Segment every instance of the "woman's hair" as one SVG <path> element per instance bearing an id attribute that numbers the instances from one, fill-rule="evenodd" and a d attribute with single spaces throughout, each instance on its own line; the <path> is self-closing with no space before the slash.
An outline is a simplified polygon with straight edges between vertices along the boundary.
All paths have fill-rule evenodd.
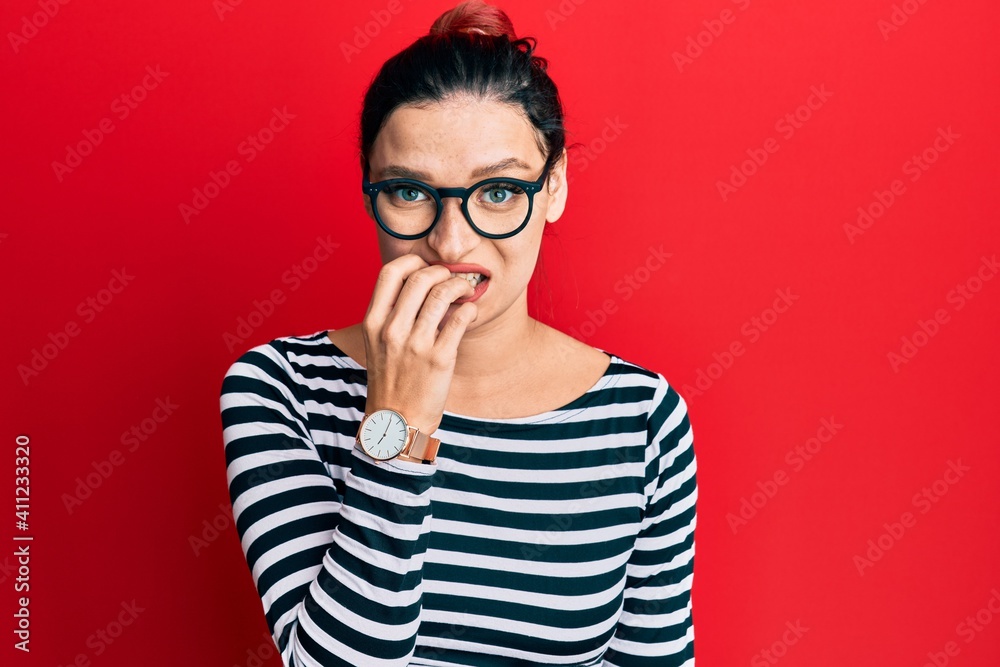
<path id="1" fill-rule="evenodd" d="M 509 104 L 522 110 L 536 130 L 536 140 L 548 166 L 561 156 L 565 145 L 563 111 L 556 86 L 547 73 L 547 60 L 534 55 L 535 41 L 532 37 L 517 38 L 511 21 L 503 11 L 480 0 L 473 0 L 459 5 L 441 15 L 433 24 L 427 34 L 385 62 L 371 83 L 364 97 L 360 126 L 360 155 L 362 168 L 366 167 L 374 141 L 391 113 L 403 104 L 417 105 L 440 101 L 456 94 L 466 94 L 481 99 Z"/>

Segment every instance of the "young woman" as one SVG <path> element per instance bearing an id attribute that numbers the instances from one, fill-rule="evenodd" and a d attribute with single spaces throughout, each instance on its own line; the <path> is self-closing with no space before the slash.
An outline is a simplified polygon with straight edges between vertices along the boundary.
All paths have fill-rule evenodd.
<path id="1" fill-rule="evenodd" d="M 376 226 L 383 263 L 363 322 L 345 328 L 277 339 L 243 353 L 225 375 L 221 399 L 228 481 L 237 529 L 272 635 L 286 665 L 582 665 L 678 667 L 694 665 L 691 594 L 696 516 L 696 463 L 685 402 L 662 375 L 582 343 L 528 316 L 526 294 L 545 226 L 561 218 L 567 199 L 565 136 L 559 95 L 530 39 L 517 39 L 508 16 L 492 6 L 465 3 L 439 17 L 427 35 L 385 63 L 367 91 L 361 117 L 362 198 Z"/>

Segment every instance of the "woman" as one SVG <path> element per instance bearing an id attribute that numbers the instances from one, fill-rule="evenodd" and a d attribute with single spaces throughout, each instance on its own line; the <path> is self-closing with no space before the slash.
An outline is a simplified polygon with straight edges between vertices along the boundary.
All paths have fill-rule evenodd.
<path id="1" fill-rule="evenodd" d="M 576 340 L 529 317 L 525 295 L 546 225 L 560 218 L 567 200 L 565 137 L 560 99 L 531 40 L 518 40 L 506 14 L 491 6 L 466 3 L 439 17 L 425 37 L 385 63 L 366 94 L 361 119 L 361 160 L 364 206 L 376 224 L 383 263 L 363 322 L 341 329 L 280 338 L 242 354 L 225 375 L 221 400 L 228 479 L 237 529 L 272 635 L 286 665 L 694 665 L 690 590 L 693 576 L 696 466 L 685 403 L 663 376 Z"/>

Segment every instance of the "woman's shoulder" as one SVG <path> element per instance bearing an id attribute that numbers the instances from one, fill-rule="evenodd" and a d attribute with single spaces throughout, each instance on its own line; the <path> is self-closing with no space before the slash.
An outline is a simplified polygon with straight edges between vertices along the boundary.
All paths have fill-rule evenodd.
<path id="1" fill-rule="evenodd" d="M 541 325 L 547 335 L 544 344 L 539 346 L 538 353 L 539 357 L 549 364 L 584 376 L 599 377 L 607 372 L 610 367 L 614 362 L 615 355 L 583 342 L 553 327 L 546 325 Z"/>
<path id="2" fill-rule="evenodd" d="M 593 347 L 597 353 L 606 355 L 611 358 L 600 388 L 604 398 L 592 400 L 592 408 L 606 412 L 610 409 L 615 413 L 638 417 L 644 421 L 647 438 L 646 454 L 648 462 L 658 459 L 673 461 L 681 468 L 685 468 L 693 457 L 692 434 L 687 402 L 663 373 L 609 350 Z M 650 471 L 658 470 L 662 467 L 658 464 L 650 467 Z M 577 340 L 580 346 L 592 347 Z"/>
<path id="3" fill-rule="evenodd" d="M 552 327 L 545 355 L 553 367 L 561 368 L 562 372 L 554 372 L 552 377 L 562 377 L 565 381 L 574 382 L 579 386 L 587 385 L 588 381 L 608 396 L 606 400 L 611 401 L 643 404 L 645 412 L 652 413 L 661 409 L 665 403 L 674 406 L 686 407 L 682 398 L 663 374 L 614 351 L 590 345 Z M 594 384 L 594 378 L 599 378 L 598 382 Z"/>
<path id="4" fill-rule="evenodd" d="M 333 379 L 348 372 L 357 381 L 359 366 L 329 338 L 327 329 L 312 333 L 281 336 L 245 349 L 226 371 L 226 377 L 238 376 L 253 377 L 287 385 L 307 385 L 315 378 Z"/>
<path id="5" fill-rule="evenodd" d="M 648 366 L 632 360 L 630 356 L 622 356 L 614 351 L 594 347 L 565 334 L 560 334 L 573 342 L 563 341 L 568 348 L 577 350 L 579 360 L 597 355 L 611 358 L 605 371 L 602 390 L 608 394 L 601 403 L 613 403 L 619 406 L 632 405 L 632 409 L 645 414 L 651 441 L 657 436 L 661 439 L 667 431 L 675 437 L 690 437 L 690 427 L 688 405 L 684 398 L 664 374 Z"/>
<path id="6" fill-rule="evenodd" d="M 662 383 L 667 384 L 666 378 L 660 373 L 632 360 L 628 355 L 623 356 L 610 349 L 605 349 L 590 345 L 554 328 L 549 327 L 551 342 L 547 355 L 554 363 L 575 368 L 587 369 L 586 374 L 592 374 L 597 368 L 605 375 L 632 376 L 629 383 L 646 385 L 652 387 Z"/>
<path id="7" fill-rule="evenodd" d="M 331 341 L 327 336 L 327 329 L 312 333 L 304 334 L 291 334 L 273 338 L 266 342 L 262 342 L 248 347 L 244 347 L 234 363 L 240 363 L 261 356 L 276 358 L 281 357 L 287 359 L 291 354 L 313 352 L 327 354 L 331 345 Z"/>

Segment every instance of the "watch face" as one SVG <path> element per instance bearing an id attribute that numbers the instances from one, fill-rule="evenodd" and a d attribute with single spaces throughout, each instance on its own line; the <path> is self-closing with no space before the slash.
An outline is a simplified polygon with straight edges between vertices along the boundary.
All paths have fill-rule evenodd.
<path id="1" fill-rule="evenodd" d="M 371 457 L 378 460 L 387 460 L 396 456 L 402 451 L 407 439 L 407 430 L 405 421 L 399 413 L 391 410 L 383 409 L 372 413 L 366 420 L 359 437 L 363 449 Z"/>

